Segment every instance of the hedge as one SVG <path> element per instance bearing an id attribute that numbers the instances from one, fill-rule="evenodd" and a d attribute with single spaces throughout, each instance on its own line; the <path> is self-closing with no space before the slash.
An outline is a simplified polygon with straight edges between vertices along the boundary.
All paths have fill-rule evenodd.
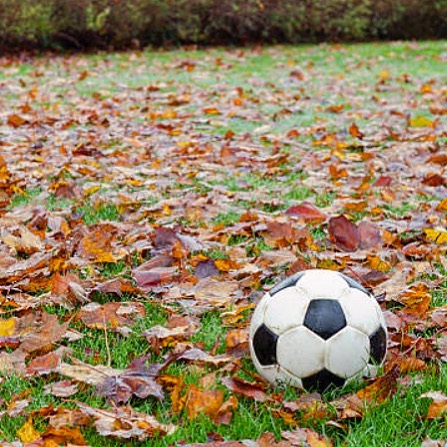
<path id="1" fill-rule="evenodd" d="M 7 48 L 30 46 L 60 48 L 122 48 L 132 46 L 179 44 L 202 44 L 292 43 L 324 41 L 351 41 L 385 39 L 447 38 L 447 0 L 218 0 L 0 0 L 0 47 Z"/>

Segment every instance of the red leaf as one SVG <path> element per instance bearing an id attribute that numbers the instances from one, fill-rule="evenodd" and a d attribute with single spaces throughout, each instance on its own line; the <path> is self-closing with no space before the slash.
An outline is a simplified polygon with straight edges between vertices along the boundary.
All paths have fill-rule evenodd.
<path id="1" fill-rule="evenodd" d="M 285 213 L 290 216 L 295 217 L 301 218 L 308 222 L 314 222 L 325 221 L 327 216 L 312 204 L 304 201 L 301 205 L 293 206 L 286 210 Z"/>
<path id="2" fill-rule="evenodd" d="M 388 176 L 380 176 L 372 185 L 372 187 L 383 187 L 390 186 L 392 182 L 392 178 Z"/>
<path id="3" fill-rule="evenodd" d="M 328 229 L 330 237 L 337 247 L 343 251 L 351 252 L 357 250 L 360 244 L 360 239 L 359 232 L 355 224 L 349 221 L 343 214 L 339 216 L 330 218 L 329 221 L 329 227 Z"/>
<path id="4" fill-rule="evenodd" d="M 446 180 L 440 175 L 435 173 L 429 173 L 428 172 L 422 181 L 423 184 L 429 186 L 434 187 L 441 186 L 446 184 Z"/>

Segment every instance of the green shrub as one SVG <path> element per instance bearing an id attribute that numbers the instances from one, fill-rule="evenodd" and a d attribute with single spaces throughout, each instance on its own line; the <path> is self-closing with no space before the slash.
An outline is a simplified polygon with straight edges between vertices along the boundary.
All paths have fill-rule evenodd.
<path id="1" fill-rule="evenodd" d="M 302 42 L 413 38 L 439 38 L 447 36 L 447 0 L 322 0 L 104 0 L 0 0 L 0 42 L 3 46 L 25 45 L 85 48 L 91 47 L 102 48 L 114 47 L 119 48 L 139 44 L 143 45 L 184 44 L 241 44 L 253 42 L 272 42 L 295 43 Z"/>

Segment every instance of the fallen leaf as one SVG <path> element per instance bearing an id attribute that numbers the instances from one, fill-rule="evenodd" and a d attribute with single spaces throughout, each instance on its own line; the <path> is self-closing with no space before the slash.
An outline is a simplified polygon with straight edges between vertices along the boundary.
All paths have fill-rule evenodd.
<path id="1" fill-rule="evenodd" d="M 239 329 L 229 330 L 226 335 L 226 341 L 225 339 L 226 347 L 226 351 L 233 356 L 240 357 L 248 353 L 249 339 L 248 333 L 248 329 Z"/>
<path id="2" fill-rule="evenodd" d="M 380 229 L 377 224 L 370 222 L 366 221 L 362 221 L 357 225 L 358 232 L 358 236 L 360 240 L 360 249 L 371 249 L 376 247 L 381 244 L 382 240 Z"/>
<path id="3" fill-rule="evenodd" d="M 0 337 L 8 337 L 13 335 L 15 331 L 15 320 L 12 316 L 11 318 L 4 320 L 0 320 Z"/>
<path id="4" fill-rule="evenodd" d="M 360 399 L 362 401 L 369 403 L 381 403 L 385 401 L 396 393 L 397 389 L 397 378 L 400 374 L 400 370 L 398 366 L 395 366 L 388 371 L 388 372 L 381 376 L 375 379 L 374 382 L 367 386 L 363 389 L 359 390 L 356 394 Z"/>
<path id="5" fill-rule="evenodd" d="M 289 208 L 284 213 L 292 217 L 296 217 L 302 219 L 307 222 L 322 222 L 326 220 L 327 216 L 321 211 L 316 207 L 310 203 L 304 202 L 300 205 L 296 205 Z"/>
<path id="6" fill-rule="evenodd" d="M 283 431 L 281 434 L 284 438 L 291 442 L 293 447 L 294 446 L 323 447 L 333 447 L 331 440 L 309 428 L 297 428 L 292 431 Z"/>
<path id="7" fill-rule="evenodd" d="M 204 278 L 206 279 L 200 280 L 195 289 L 195 298 L 199 303 L 212 305 L 215 306 L 224 306 L 234 299 L 236 292 L 240 291 L 237 281 L 219 281 L 213 278 Z"/>
<path id="8" fill-rule="evenodd" d="M 428 419 L 435 419 L 444 414 L 447 410 L 447 396 L 441 391 L 430 391 L 423 394 L 419 398 L 427 398 L 432 399 L 433 402 L 429 406 L 426 417 Z"/>
<path id="9" fill-rule="evenodd" d="M 433 163 L 438 164 L 442 166 L 446 166 L 447 164 L 447 154 L 443 153 L 438 153 L 440 154 L 434 154 L 429 157 L 426 161 L 426 163 Z"/>
<path id="10" fill-rule="evenodd" d="M 32 442 L 40 438 L 40 434 L 34 427 L 32 419 L 28 419 L 17 432 L 17 435 L 23 443 L 27 444 Z"/>
<path id="11" fill-rule="evenodd" d="M 431 300 L 431 296 L 429 288 L 427 284 L 419 282 L 412 285 L 401 293 L 394 299 L 405 306 L 403 310 L 406 312 L 414 314 L 421 316 L 425 315 L 428 310 L 430 306 Z"/>
<path id="12" fill-rule="evenodd" d="M 168 364 L 153 364 L 149 367 L 145 367 L 144 360 L 138 362 L 134 361 L 134 364 L 120 373 L 120 374 L 104 376 L 102 381 L 97 384 L 96 390 L 100 396 L 106 397 L 116 403 L 125 403 L 134 396 L 144 400 L 150 396 L 154 397 L 160 401 L 164 399 L 164 394 L 161 385 L 155 381 L 160 372 Z"/>
<path id="13" fill-rule="evenodd" d="M 142 317 L 146 314 L 144 307 L 141 303 L 109 302 L 102 305 L 95 303 L 89 303 L 81 309 L 79 315 L 82 322 L 89 328 L 118 330 L 125 326 L 130 326 L 133 324 L 132 319 L 138 317 Z"/>
<path id="14" fill-rule="evenodd" d="M 232 362 L 235 359 L 231 356 L 227 355 L 218 355 L 214 356 L 207 353 L 197 348 L 192 348 L 187 350 L 177 357 L 177 360 L 190 361 L 197 363 L 209 364 L 219 366 Z"/>
<path id="15" fill-rule="evenodd" d="M 80 410 L 85 414 L 94 418 L 94 425 L 99 434 L 103 436 L 111 436 L 116 438 L 125 439 L 137 438 L 140 441 L 157 436 L 171 434 L 175 432 L 177 428 L 174 424 L 163 424 L 156 420 L 154 417 L 142 412 L 138 412 L 129 407 L 117 407 L 113 410 L 104 410 L 91 407 L 79 402 L 77 404 Z"/>
<path id="16" fill-rule="evenodd" d="M 114 252 L 113 244 L 115 240 L 115 228 L 109 224 L 104 224 L 95 229 L 90 233 L 83 237 L 80 243 L 78 251 L 80 255 L 96 263 L 114 263 L 119 259 Z"/>
<path id="17" fill-rule="evenodd" d="M 15 114 L 12 114 L 8 116 L 7 120 L 7 124 L 12 127 L 17 128 L 26 124 L 28 124 L 28 120 L 24 118 L 19 115 Z"/>
<path id="18" fill-rule="evenodd" d="M 270 400 L 270 399 L 264 391 L 264 387 L 258 384 L 252 383 L 244 380 L 237 377 L 229 378 L 231 377 L 224 377 L 220 379 L 223 385 L 227 387 L 231 391 L 235 393 L 252 399 L 256 401 L 263 402 Z"/>
<path id="19" fill-rule="evenodd" d="M 224 397 L 223 391 L 219 390 L 202 390 L 194 385 L 190 385 L 186 393 L 186 408 L 188 419 L 194 419 L 201 413 L 207 414 L 211 419 L 215 419 L 223 403 Z"/>
<path id="20" fill-rule="evenodd" d="M 361 140 L 365 136 L 364 133 L 361 132 L 356 124 L 357 123 L 352 123 L 350 127 L 349 126 L 349 131 L 350 135 L 354 138 L 357 138 Z"/>
<path id="21" fill-rule="evenodd" d="M 67 447 L 84 446 L 88 446 L 82 434 L 78 428 L 70 427 L 62 427 L 58 428 L 52 427 L 48 427 L 46 431 L 42 434 L 40 440 L 43 440 L 42 447 L 50 447 L 58 445 L 66 445 Z M 30 444 L 29 447 L 34 447 L 35 444 Z"/>
<path id="22" fill-rule="evenodd" d="M 32 360 L 29 364 L 27 368 L 27 375 L 42 375 L 51 373 L 56 372 L 59 368 L 61 364 L 63 356 L 69 351 L 67 347 L 60 347 L 56 350 L 48 353 L 42 356 L 37 357 Z"/>
<path id="23" fill-rule="evenodd" d="M 343 214 L 339 216 L 330 218 L 329 223 L 328 229 L 330 237 L 337 247 L 343 251 L 351 252 L 357 250 L 360 244 L 360 238 L 357 226 L 348 220 Z"/>
<path id="24" fill-rule="evenodd" d="M 64 337 L 67 330 L 67 324 L 60 324 L 56 315 L 45 313 L 44 312 L 35 330 L 26 334 L 20 347 L 21 350 L 27 353 L 31 353 L 52 345 Z"/>
<path id="25" fill-rule="evenodd" d="M 76 364 L 61 363 L 58 369 L 59 374 L 72 378 L 74 380 L 92 385 L 97 385 L 103 382 L 108 377 L 119 376 L 124 370 L 120 369 L 116 369 L 103 365 L 90 365 L 77 361 Z"/>
<path id="26" fill-rule="evenodd" d="M 21 226 L 19 232 L 21 233 L 17 236 L 10 234 L 5 235 L 2 239 L 5 244 L 16 252 L 25 255 L 29 255 L 38 252 L 42 251 L 44 247 L 42 242 L 40 238 L 31 232 L 28 228 Z"/>
<path id="27" fill-rule="evenodd" d="M 45 394 L 50 394 L 57 397 L 61 397 L 66 398 L 72 396 L 78 392 L 78 386 L 73 382 L 69 380 L 65 380 L 61 381 L 55 382 L 45 385 L 44 390 Z"/>
<path id="28" fill-rule="evenodd" d="M 429 228 L 423 230 L 428 240 L 434 242 L 438 245 L 442 245 L 447 243 L 447 231 L 444 229 L 433 229 Z"/>
<path id="29" fill-rule="evenodd" d="M 446 441 L 437 440 L 433 440 L 428 438 L 429 439 L 424 440 L 420 447 L 445 447 L 446 443 Z"/>
<path id="30" fill-rule="evenodd" d="M 424 176 L 423 181 L 422 179 L 422 184 L 433 187 L 436 187 L 445 185 L 447 181 L 444 177 L 436 173 L 430 172 Z"/>
<path id="31" fill-rule="evenodd" d="M 435 125 L 434 121 L 430 120 L 427 118 L 423 116 L 418 116 L 416 117 L 411 117 L 409 121 L 409 125 L 412 127 L 434 127 Z"/>

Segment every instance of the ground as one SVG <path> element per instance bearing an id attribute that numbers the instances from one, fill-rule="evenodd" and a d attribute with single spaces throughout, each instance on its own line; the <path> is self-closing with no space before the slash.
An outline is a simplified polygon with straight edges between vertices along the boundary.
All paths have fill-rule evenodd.
<path id="1" fill-rule="evenodd" d="M 3 445 L 136 445 L 163 446 L 202 443 L 216 447 L 229 440 L 254 440 L 250 445 L 309 446 L 434 446 L 447 437 L 445 421 L 447 374 L 445 271 L 447 192 L 445 175 L 447 43 L 437 42 L 341 45 L 132 52 L 90 55 L 24 54 L 0 58 L 0 204 L 1 208 L 0 439 Z M 247 328 L 256 302 L 276 283 L 295 272 L 314 267 L 341 271 L 372 290 L 387 319 L 389 338 L 387 360 L 378 377 L 320 395 L 308 395 L 292 388 L 271 388 L 256 375 L 247 350 Z"/>

